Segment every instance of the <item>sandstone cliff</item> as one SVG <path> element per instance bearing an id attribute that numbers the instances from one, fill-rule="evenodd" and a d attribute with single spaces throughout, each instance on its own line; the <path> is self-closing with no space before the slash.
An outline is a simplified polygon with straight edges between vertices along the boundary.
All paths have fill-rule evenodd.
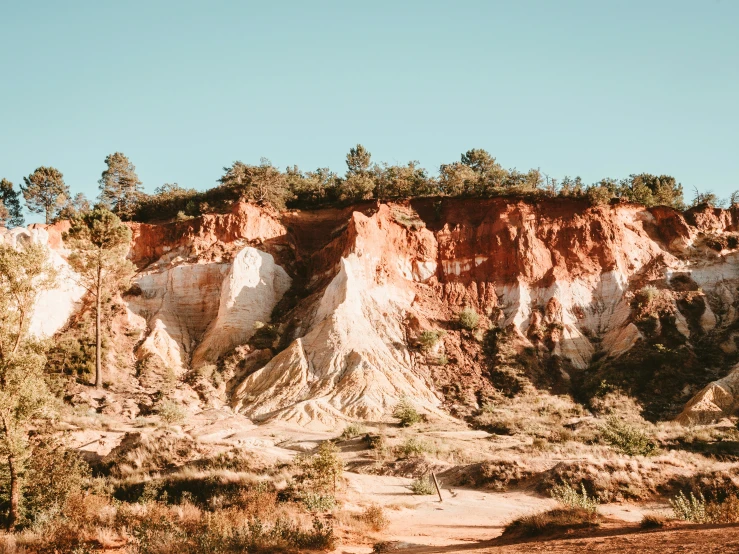
<path id="1" fill-rule="evenodd" d="M 423 410 L 440 414 L 456 410 L 447 389 L 469 388 L 468 404 L 480 403 L 485 388 L 505 388 L 491 369 L 492 329 L 505 329 L 510 343 L 538 361 L 540 373 L 528 375 L 532 385 L 579 392 L 597 380 L 620 386 L 643 399 L 658 395 L 668 400 L 653 413 L 668 414 L 715 378 L 724 377 L 735 362 L 739 273 L 735 212 L 701 207 L 682 214 L 667 208 L 648 209 L 630 204 L 590 207 L 583 201 L 567 199 L 533 200 L 499 199 L 422 199 L 399 204 L 370 202 L 348 208 L 278 214 L 242 203 L 232 212 L 161 225 L 134 224 L 130 256 L 140 269 L 135 286 L 124 297 L 130 326 L 144 332 L 135 350 L 138 360 L 154 358 L 180 376 L 209 364 L 220 364 L 237 349 L 242 368 L 225 376 L 231 381 L 221 387 L 222 400 L 256 421 L 274 418 L 317 427 L 334 427 L 349 419 L 383 419 L 402 396 L 410 397 Z M 704 389 L 679 417 L 686 422 L 724 417 L 734 410 L 733 389 L 725 379 Z M 60 289 L 50 295 L 43 313 L 56 315 L 33 320 L 40 333 L 53 334 L 61 327 L 82 295 L 67 274 Z M 65 253 L 56 229 L 6 232 L 3 240 L 42 239 L 52 246 L 55 262 L 63 268 Z M 456 315 L 467 306 L 482 315 L 479 330 L 470 333 L 456 326 Z M 448 332 L 431 352 L 417 347 L 421 331 L 441 328 Z M 256 330 L 266 324 L 272 334 L 266 343 Z M 710 348 L 719 354 L 708 359 L 701 353 Z"/>

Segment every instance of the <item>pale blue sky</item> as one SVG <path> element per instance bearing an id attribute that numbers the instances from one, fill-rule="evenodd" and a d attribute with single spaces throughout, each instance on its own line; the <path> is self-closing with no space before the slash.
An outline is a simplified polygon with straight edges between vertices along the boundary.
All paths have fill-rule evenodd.
<path id="1" fill-rule="evenodd" d="M 213 186 L 223 167 L 237 159 L 255 164 L 264 155 L 281 167 L 294 163 L 307 170 L 324 165 L 343 173 L 345 152 L 359 141 L 379 160 L 405 162 L 415 158 L 432 171 L 472 147 L 487 148 L 505 167 L 538 167 L 551 176 L 580 175 L 587 181 L 637 172 L 668 173 L 679 178 L 691 198 L 693 185 L 726 196 L 739 185 L 739 2 L 733 1 L 450 1 L 174 2 L 156 1 L 24 2 L 0 0 L 0 175 L 17 183 L 40 164 L 60 168 L 72 189 L 94 197 L 106 154 L 119 150 L 130 156 L 148 192 L 167 181 L 201 189 Z"/>

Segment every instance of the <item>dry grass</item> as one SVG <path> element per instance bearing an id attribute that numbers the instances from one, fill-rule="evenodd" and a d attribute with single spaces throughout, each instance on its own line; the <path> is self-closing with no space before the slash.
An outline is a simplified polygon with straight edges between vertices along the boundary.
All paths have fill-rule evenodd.
<path id="1" fill-rule="evenodd" d="M 359 520 L 364 522 L 374 531 L 379 532 L 389 527 L 390 521 L 386 515 L 384 509 L 378 505 L 371 505 L 365 509 L 362 513 L 357 516 Z"/>
<path id="2" fill-rule="evenodd" d="M 290 502 L 280 502 L 274 492 L 254 488 L 231 500 L 231 507 L 206 510 L 186 501 L 176 505 L 155 501 L 141 503 L 113 502 L 108 498 L 92 495 L 79 495 L 69 500 L 60 514 L 37 525 L 27 533 L 18 536 L 18 544 L 34 552 L 58 552 L 87 551 L 94 546 L 106 548 L 118 548 L 125 545 L 129 551 L 144 554 L 172 552 L 193 553 L 206 551 L 231 552 L 290 552 L 298 550 L 327 550 L 335 546 L 334 529 L 326 520 L 309 515 L 297 504 Z"/>
<path id="3" fill-rule="evenodd" d="M 647 514 L 643 516 L 639 526 L 643 529 L 655 529 L 659 528 L 664 527 L 668 520 L 666 517 L 659 514 Z"/>
<path id="4" fill-rule="evenodd" d="M 553 534 L 557 534 L 580 529 L 597 527 L 599 523 L 599 516 L 595 512 L 578 508 L 558 508 L 548 511 L 524 516 L 513 521 L 505 527 L 503 534 L 507 538 L 527 538 Z"/>

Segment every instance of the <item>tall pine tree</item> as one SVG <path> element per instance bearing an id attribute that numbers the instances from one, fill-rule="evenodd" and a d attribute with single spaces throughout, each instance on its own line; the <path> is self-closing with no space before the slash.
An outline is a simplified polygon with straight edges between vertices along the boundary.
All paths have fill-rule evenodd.
<path id="1" fill-rule="evenodd" d="M 70 230 L 64 234 L 64 239 L 73 251 L 67 260 L 79 277 L 81 283 L 95 299 L 96 323 L 95 327 L 96 341 L 96 366 L 95 386 L 99 388 L 103 386 L 102 366 L 102 325 L 103 311 L 116 290 L 124 285 L 134 272 L 133 264 L 125 258 L 131 238 L 131 231 L 116 215 L 103 207 L 97 207 L 90 211 L 79 214 L 73 219 Z"/>
<path id="2" fill-rule="evenodd" d="M 23 226 L 25 222 L 22 208 L 20 200 L 20 192 L 13 189 L 13 183 L 8 180 L 3 178 L 0 182 L 0 200 L 7 211 L 5 222 L 6 227 L 14 227 Z"/>
<path id="3" fill-rule="evenodd" d="M 64 182 L 62 173 L 57 168 L 43 166 L 38 168 L 24 180 L 25 185 L 21 185 L 21 190 L 25 200 L 28 210 L 35 213 L 43 213 L 47 224 L 52 223 L 70 195 L 69 188 Z"/>
<path id="4" fill-rule="evenodd" d="M 107 156 L 105 160 L 107 168 L 102 174 L 99 183 L 101 202 L 122 219 L 130 220 L 134 214 L 135 209 L 141 193 L 141 183 L 135 171 L 135 167 L 123 153 L 117 152 Z"/>

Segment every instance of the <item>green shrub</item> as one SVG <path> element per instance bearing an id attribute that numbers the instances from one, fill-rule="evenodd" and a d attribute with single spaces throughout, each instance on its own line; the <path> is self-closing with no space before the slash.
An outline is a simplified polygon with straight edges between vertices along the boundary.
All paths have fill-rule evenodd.
<path id="1" fill-rule="evenodd" d="M 606 422 L 600 429 L 600 435 L 603 441 L 625 454 L 632 456 L 638 455 L 647 456 L 655 455 L 659 449 L 656 441 L 645 432 L 615 417 L 608 417 Z"/>
<path id="2" fill-rule="evenodd" d="M 368 445 L 370 449 L 381 451 L 385 451 L 387 448 L 387 440 L 384 435 L 380 434 L 381 435 L 368 435 Z"/>
<path id="3" fill-rule="evenodd" d="M 721 501 L 714 500 L 710 501 L 706 500 L 702 492 L 696 497 L 692 491 L 689 498 L 681 491 L 675 498 L 670 500 L 674 515 L 676 519 L 698 523 L 726 524 L 739 522 L 739 497 L 734 494 L 728 495 Z"/>
<path id="4" fill-rule="evenodd" d="M 367 429 L 360 423 L 350 423 L 350 424 L 346 426 L 340 438 L 346 440 L 354 438 L 363 435 L 367 434 Z"/>
<path id="5" fill-rule="evenodd" d="M 316 453 L 310 456 L 301 456 L 296 459 L 296 464 L 300 472 L 295 478 L 303 493 L 335 493 L 343 474 L 344 463 L 339 454 L 339 450 L 333 443 L 326 441 L 321 444 Z"/>
<path id="6" fill-rule="evenodd" d="M 590 203 L 596 206 L 607 205 L 614 196 L 613 192 L 606 187 L 593 185 L 588 187 L 586 191 L 586 196 Z"/>
<path id="7" fill-rule="evenodd" d="M 471 331 L 477 328 L 479 321 L 479 315 L 474 309 L 470 308 L 465 308 L 459 313 L 458 318 L 460 326 L 465 329 Z"/>
<path id="8" fill-rule="evenodd" d="M 701 492 L 697 498 L 691 491 L 689 499 L 681 491 L 674 499 L 670 499 L 670 504 L 676 519 L 698 523 L 704 523 L 708 522 L 706 510 L 706 500 Z"/>
<path id="9" fill-rule="evenodd" d="M 591 512 L 597 511 L 598 502 L 595 498 L 588 496 L 585 486 L 581 483 L 580 491 L 579 492 L 567 482 L 564 482 L 560 485 L 556 485 L 551 489 L 550 494 L 552 498 L 567 507 L 572 508 L 580 509 Z"/>
<path id="10" fill-rule="evenodd" d="M 419 457 L 426 453 L 430 453 L 432 450 L 431 446 L 426 442 L 420 439 L 414 437 L 410 437 L 401 445 L 397 447 L 396 452 L 403 457 Z"/>
<path id="11" fill-rule="evenodd" d="M 656 299 L 659 294 L 659 289 L 653 285 L 646 285 L 636 293 L 636 298 L 639 303 L 644 306 L 648 306 Z"/>
<path id="12" fill-rule="evenodd" d="M 84 486 L 89 480 L 91 476 L 90 468 L 76 451 L 64 449 L 57 441 L 39 443 L 33 450 L 33 454 L 26 463 L 26 469 L 23 489 L 22 514 L 26 522 L 35 522 L 54 515 L 60 512 L 69 498 L 73 495 L 81 493 Z"/>
<path id="13" fill-rule="evenodd" d="M 407 398 L 403 397 L 396 406 L 393 411 L 392 416 L 400 420 L 400 425 L 404 427 L 409 427 L 422 421 L 422 417 L 413 405 Z"/>
<path id="14" fill-rule="evenodd" d="M 179 403 L 173 400 L 165 399 L 157 403 L 156 412 L 163 421 L 168 424 L 175 424 L 184 421 L 188 414 L 184 407 Z"/>
<path id="15" fill-rule="evenodd" d="M 337 503 L 335 497 L 331 494 L 326 495 L 314 493 L 307 493 L 302 495 L 301 500 L 306 510 L 313 513 L 324 512 L 330 512 L 336 507 Z"/>
<path id="16" fill-rule="evenodd" d="M 442 330 L 424 330 L 419 336 L 419 342 L 423 350 L 430 350 L 436 345 L 439 340 L 446 333 Z"/>
<path id="17" fill-rule="evenodd" d="M 426 476 L 418 478 L 411 483 L 410 488 L 413 493 L 417 495 L 431 495 L 436 493 L 435 487 L 430 478 Z"/>

